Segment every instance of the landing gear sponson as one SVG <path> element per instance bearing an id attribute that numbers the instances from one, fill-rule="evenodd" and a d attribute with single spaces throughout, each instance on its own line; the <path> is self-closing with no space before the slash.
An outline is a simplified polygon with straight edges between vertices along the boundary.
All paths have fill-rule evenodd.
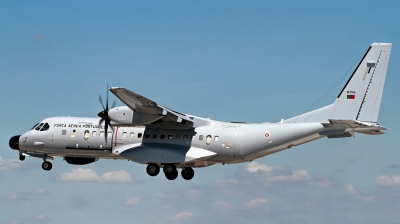
<path id="1" fill-rule="evenodd" d="M 177 168 L 176 168 L 175 164 L 164 164 L 163 169 L 165 176 L 168 180 L 174 180 L 177 178 L 178 174 Z M 160 170 L 160 168 L 158 164 L 154 163 L 149 163 L 146 169 L 148 175 L 152 176 L 156 176 L 159 174 Z M 188 180 L 192 179 L 194 176 L 194 170 L 190 167 L 184 167 L 183 169 L 182 167 L 181 175 L 183 179 Z"/>

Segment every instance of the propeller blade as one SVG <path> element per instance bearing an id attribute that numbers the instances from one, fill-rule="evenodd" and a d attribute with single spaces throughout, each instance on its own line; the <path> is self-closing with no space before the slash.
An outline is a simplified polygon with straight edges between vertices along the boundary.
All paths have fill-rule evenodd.
<path id="1" fill-rule="evenodd" d="M 108 122 L 109 121 L 105 120 L 105 125 L 104 130 L 105 128 L 105 135 L 104 133 L 105 138 L 105 142 L 107 146 L 108 144 Z"/>
<path id="2" fill-rule="evenodd" d="M 103 108 L 104 111 L 105 109 L 101 95 L 100 94 L 98 99 L 101 104 Z"/>
<path id="3" fill-rule="evenodd" d="M 108 96 L 109 90 L 109 86 L 107 83 L 107 87 L 106 98 L 106 110 L 108 111 L 109 110 L 108 103 Z"/>
<path id="4" fill-rule="evenodd" d="M 101 125 L 104 121 L 104 132 L 105 142 L 107 146 L 108 144 L 108 128 L 110 127 L 112 131 L 114 131 L 113 127 L 112 127 L 110 118 L 108 116 L 109 107 L 108 98 L 109 90 L 109 86 L 107 83 L 106 101 L 106 106 L 104 107 L 103 99 L 102 98 L 100 94 L 98 99 L 101 104 L 103 108 L 103 111 L 99 112 L 98 115 L 101 119 L 99 121 L 99 129 Z M 116 104 L 116 103 L 115 99 L 114 101 L 111 108 L 114 108 Z"/>

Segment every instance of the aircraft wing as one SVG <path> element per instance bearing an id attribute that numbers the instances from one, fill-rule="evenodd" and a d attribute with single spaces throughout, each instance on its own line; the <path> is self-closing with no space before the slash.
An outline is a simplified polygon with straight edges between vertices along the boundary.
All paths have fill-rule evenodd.
<path id="1" fill-rule="evenodd" d="M 147 98 L 133 92 L 127 89 L 119 87 L 110 87 L 110 91 L 118 98 L 127 106 L 134 111 L 144 114 L 152 114 L 163 115 L 178 123 L 185 123 L 189 122 L 193 123 L 193 119 L 185 114 L 177 112 L 162 106 L 151 100 Z"/>

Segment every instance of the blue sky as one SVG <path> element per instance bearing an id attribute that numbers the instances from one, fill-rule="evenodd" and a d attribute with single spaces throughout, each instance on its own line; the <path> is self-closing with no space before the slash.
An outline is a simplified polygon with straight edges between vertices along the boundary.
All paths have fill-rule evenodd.
<path id="1" fill-rule="evenodd" d="M 87 1 L 77 3 L 68 1 L 2 1 L 0 5 L 0 89 L 2 125 L 0 140 L 2 147 L 0 154 L 0 223 L 7 223 L 203 223 L 256 223 L 399 223 L 399 204 L 400 176 L 398 120 L 399 46 L 400 28 L 398 10 L 400 3 L 393 1 L 283 1 L 279 2 L 259 1 Z M 85 166 L 71 166 L 57 157 L 53 163 L 53 170 L 46 172 L 41 169 L 41 159 L 28 158 L 22 163 L 17 160 L 18 153 L 7 146 L 11 136 L 23 133 L 38 121 L 51 116 L 77 116 L 94 117 L 102 109 L 97 100 L 99 94 L 105 95 L 107 84 L 125 87 L 177 111 L 224 121 L 276 122 L 302 113 L 322 95 L 357 62 L 372 42 L 392 42 L 393 45 L 379 119 L 380 124 L 389 128 L 385 135 L 379 136 L 358 135 L 354 138 L 336 139 L 322 139 L 244 164 L 232 165 L 218 165 L 195 170 L 196 176 L 192 181 L 177 180 L 169 181 L 162 176 L 151 178 L 145 173 L 145 166 L 125 161 L 104 160 Z M 331 104 L 348 78 L 348 72 L 346 77 L 318 106 Z"/>

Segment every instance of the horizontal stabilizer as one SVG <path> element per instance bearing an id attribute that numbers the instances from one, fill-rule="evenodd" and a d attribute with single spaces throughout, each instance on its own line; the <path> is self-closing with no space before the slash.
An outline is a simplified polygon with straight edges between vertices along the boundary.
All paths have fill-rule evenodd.
<path id="1" fill-rule="evenodd" d="M 343 132 L 350 132 L 348 133 L 355 132 L 361 133 L 363 134 L 374 135 L 385 134 L 380 130 L 386 130 L 388 129 L 375 123 L 365 122 L 354 120 L 343 120 L 329 119 L 330 124 L 328 126 L 334 127 L 337 128 L 342 128 L 346 130 Z"/>

